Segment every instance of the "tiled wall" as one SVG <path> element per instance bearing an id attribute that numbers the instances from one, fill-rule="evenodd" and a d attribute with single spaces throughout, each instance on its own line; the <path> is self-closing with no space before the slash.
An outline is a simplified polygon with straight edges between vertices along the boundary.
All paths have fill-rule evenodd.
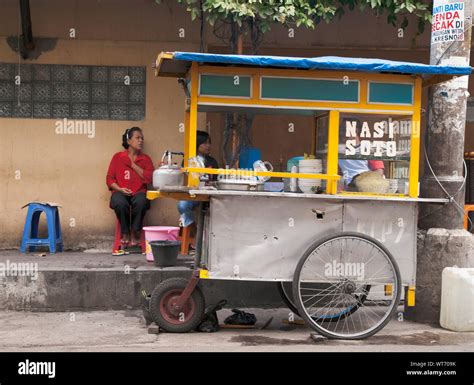
<path id="1" fill-rule="evenodd" d="M 146 84 L 146 74 L 145 67 L 124 67 L 102 66 L 27 64 L 0 63 L 0 117 L 37 118 L 55 119 L 59 118 L 105 120 L 143 120 L 145 116 Z"/>

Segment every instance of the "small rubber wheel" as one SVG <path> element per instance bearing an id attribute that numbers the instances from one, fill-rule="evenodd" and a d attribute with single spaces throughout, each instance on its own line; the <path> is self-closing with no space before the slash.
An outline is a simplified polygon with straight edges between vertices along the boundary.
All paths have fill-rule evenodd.
<path id="1" fill-rule="evenodd" d="M 196 287 L 182 309 L 177 311 L 174 306 L 177 300 L 184 290 L 188 283 L 188 280 L 184 278 L 170 278 L 160 283 L 152 292 L 150 303 L 150 312 L 153 319 L 156 324 L 167 332 L 176 333 L 183 333 L 195 330 L 203 318 L 205 310 L 205 302 L 203 294 L 199 287 Z"/>
<path id="2" fill-rule="evenodd" d="M 292 313 L 298 316 L 299 316 L 298 310 L 296 306 L 293 301 L 292 292 L 292 282 L 286 282 L 278 281 L 280 282 L 276 282 L 278 291 L 282 300 L 284 303 Z"/>

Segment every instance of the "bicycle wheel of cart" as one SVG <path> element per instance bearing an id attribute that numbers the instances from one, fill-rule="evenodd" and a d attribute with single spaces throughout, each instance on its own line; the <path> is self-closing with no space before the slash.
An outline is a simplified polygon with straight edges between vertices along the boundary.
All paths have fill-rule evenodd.
<path id="1" fill-rule="evenodd" d="M 401 293 L 401 281 L 399 269 L 392 255 L 380 242 L 363 234 L 351 232 L 345 232 L 318 240 L 308 248 L 298 263 L 293 279 L 293 298 L 300 316 L 315 330 L 328 338 L 347 339 L 362 339 L 375 334 L 387 324 L 397 310 Z"/>
<path id="2" fill-rule="evenodd" d="M 357 297 L 355 302 L 352 306 L 348 306 L 348 308 L 342 309 L 340 313 L 331 314 L 324 316 L 324 319 L 329 322 L 336 322 L 344 318 L 349 316 L 355 312 L 365 301 L 370 290 L 370 285 L 367 285 L 361 289 L 363 294 Z M 292 282 L 285 282 L 281 281 L 277 283 L 277 288 L 279 292 L 280 296 L 285 304 L 291 312 L 298 316 L 300 316 L 299 312 L 293 299 L 292 286 Z M 317 283 L 312 286 L 315 288 L 319 287 L 321 290 L 327 288 L 328 284 L 317 284 Z"/>
<path id="3" fill-rule="evenodd" d="M 150 312 L 153 319 L 156 324 L 167 332 L 180 333 L 187 332 L 195 329 L 199 324 L 204 316 L 205 306 L 205 302 L 204 297 L 199 287 L 196 287 L 189 298 L 184 305 L 182 309 L 176 309 L 175 305 L 177 300 L 184 290 L 188 282 L 186 278 L 171 278 L 162 282 L 153 290 L 150 301 Z"/>

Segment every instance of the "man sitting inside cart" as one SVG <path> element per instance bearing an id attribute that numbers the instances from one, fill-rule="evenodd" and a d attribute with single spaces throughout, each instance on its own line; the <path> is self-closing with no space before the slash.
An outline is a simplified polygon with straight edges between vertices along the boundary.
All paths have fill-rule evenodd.
<path id="1" fill-rule="evenodd" d="M 338 164 L 344 185 L 344 190 L 349 191 L 359 191 L 357 184 L 357 179 L 362 175 L 376 179 L 385 178 L 384 173 L 384 162 L 380 160 L 348 159 L 343 159 L 339 158 Z M 345 130 L 346 122 L 356 122 L 356 130 L 355 143 L 356 153 L 360 155 L 360 144 L 361 138 L 360 138 L 362 127 L 361 122 L 357 119 L 345 118 L 341 120 L 341 130 Z M 345 154 L 345 144 L 339 144 L 339 154 Z"/>
<path id="2" fill-rule="evenodd" d="M 197 155 L 203 159 L 206 168 L 219 168 L 218 163 L 210 154 L 211 148 L 211 140 L 210 136 L 207 132 L 198 130 L 197 133 L 196 143 L 197 147 L 196 149 Z M 184 201 L 179 201 L 177 206 L 178 210 L 181 215 L 180 222 L 180 226 L 185 227 L 192 226 L 191 231 L 191 236 L 195 233 L 196 229 L 195 220 L 195 215 L 194 210 L 199 204 L 199 202 L 182 200 Z M 204 175 L 199 179 L 213 181 L 217 180 L 217 175 Z"/>

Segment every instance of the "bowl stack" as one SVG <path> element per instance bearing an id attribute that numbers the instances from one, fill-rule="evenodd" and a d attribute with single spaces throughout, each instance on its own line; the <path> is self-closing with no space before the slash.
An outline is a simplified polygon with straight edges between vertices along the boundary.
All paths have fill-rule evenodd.
<path id="1" fill-rule="evenodd" d="M 323 165 L 321 159 L 306 159 L 302 160 L 299 160 L 299 164 L 298 169 L 299 173 L 310 173 L 321 174 L 323 170 Z M 300 178 L 298 181 L 298 186 L 303 193 L 315 193 L 320 186 L 321 188 L 321 179 L 307 179 Z"/>

